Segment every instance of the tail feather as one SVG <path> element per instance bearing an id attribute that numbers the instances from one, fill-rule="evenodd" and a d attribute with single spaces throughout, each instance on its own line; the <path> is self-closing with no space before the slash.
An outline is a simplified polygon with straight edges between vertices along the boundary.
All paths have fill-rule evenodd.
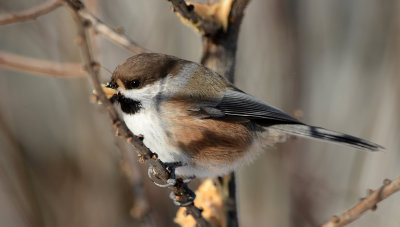
<path id="1" fill-rule="evenodd" d="M 329 130 L 323 128 L 305 125 L 299 124 L 283 124 L 281 125 L 274 125 L 270 127 L 286 133 L 304 137 L 313 138 L 326 141 L 348 145 L 362 150 L 373 151 L 377 151 L 385 149 L 377 144 L 349 135 Z"/>

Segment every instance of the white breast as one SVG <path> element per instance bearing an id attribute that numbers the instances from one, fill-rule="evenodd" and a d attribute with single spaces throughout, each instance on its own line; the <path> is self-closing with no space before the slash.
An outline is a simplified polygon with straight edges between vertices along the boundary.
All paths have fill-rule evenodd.
<path id="1" fill-rule="evenodd" d="M 157 153 L 160 160 L 164 162 L 178 162 L 187 163 L 187 157 L 183 153 L 172 147 L 168 141 L 168 137 L 162 126 L 162 123 L 156 110 L 151 108 L 152 109 L 143 109 L 139 112 L 135 114 L 123 114 L 124 119 L 129 129 L 136 135 L 140 134 L 144 136 L 144 144 L 153 152 Z"/>

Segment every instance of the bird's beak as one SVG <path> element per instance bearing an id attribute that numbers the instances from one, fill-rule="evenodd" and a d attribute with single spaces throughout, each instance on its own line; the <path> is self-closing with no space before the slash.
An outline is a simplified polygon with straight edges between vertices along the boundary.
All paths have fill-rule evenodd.
<path id="1" fill-rule="evenodd" d="M 118 94 L 118 90 L 111 88 L 109 84 L 101 84 L 102 89 L 107 98 L 107 99 L 111 99 L 113 96 Z M 93 93 L 96 97 L 97 95 L 97 93 L 94 89 Z"/>
<path id="2" fill-rule="evenodd" d="M 103 91 L 105 94 L 107 98 L 107 99 L 111 99 L 113 96 L 118 94 L 118 90 L 111 88 L 110 84 L 104 85 L 106 84 L 102 84 L 102 87 Z"/>

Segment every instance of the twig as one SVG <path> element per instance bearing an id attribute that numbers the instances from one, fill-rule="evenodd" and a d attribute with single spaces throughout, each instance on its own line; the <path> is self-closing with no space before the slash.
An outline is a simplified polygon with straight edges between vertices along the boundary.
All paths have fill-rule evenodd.
<path id="1" fill-rule="evenodd" d="M 78 11 L 79 15 L 90 23 L 95 31 L 102 35 L 113 42 L 121 46 L 135 54 L 150 52 L 133 41 L 128 37 L 124 35 L 117 32 L 109 26 L 105 24 L 100 20 L 86 10 L 83 4 L 81 6 L 82 8 Z M 55 9 L 63 4 L 63 0 L 53 0 L 19 13 L 11 13 L 0 17 L 0 25 L 2 25 L 20 22 L 36 19 L 38 17 L 48 13 Z"/>
<path id="2" fill-rule="evenodd" d="M 78 11 L 79 15 L 86 20 L 89 21 L 94 30 L 99 33 L 105 36 L 106 38 L 123 47 L 135 54 L 145 53 L 150 51 L 142 47 L 133 41 L 128 37 L 115 31 L 115 30 L 110 27 L 102 22 L 101 20 L 97 18 L 86 10 L 87 9 L 82 8 L 82 9 Z"/>
<path id="3" fill-rule="evenodd" d="M 52 11 L 62 5 L 62 1 L 60 0 L 52 0 L 24 11 L 18 13 L 14 13 L 3 15 L 0 18 L 0 25 L 10 24 L 12 23 L 23 22 L 23 21 L 36 19 L 38 17 L 48 13 Z"/>
<path id="4" fill-rule="evenodd" d="M 377 207 L 377 203 L 385 199 L 396 192 L 400 190 L 400 177 L 392 181 L 390 180 L 384 180 L 383 185 L 378 189 L 374 191 L 372 190 L 368 190 L 368 196 L 362 200 L 354 206 L 348 210 L 344 212 L 339 216 L 333 216 L 330 221 L 322 225 L 322 227 L 337 227 L 344 226 L 350 223 L 359 218 L 362 214 L 368 210 L 375 210 Z"/>
<path id="5" fill-rule="evenodd" d="M 4 68 L 36 74 L 41 75 L 54 77 L 71 78 L 83 77 L 88 76 L 87 72 L 83 68 L 82 64 L 74 63 L 62 63 L 54 62 L 46 60 L 40 60 L 33 58 L 22 56 L 7 52 L 0 51 L 0 68 Z"/>
<path id="6" fill-rule="evenodd" d="M 74 17 L 77 23 L 78 33 L 81 41 L 81 48 L 85 63 L 86 63 L 88 71 L 100 100 L 108 111 L 109 114 L 117 130 L 117 134 L 125 137 L 127 141 L 133 145 L 140 158 L 140 160 L 149 162 L 153 167 L 154 171 L 159 179 L 161 184 L 167 184 L 167 180 L 170 179 L 170 173 L 165 166 L 157 157 L 157 155 L 144 145 L 141 138 L 133 134 L 128 128 L 123 120 L 119 117 L 118 113 L 114 107 L 106 97 L 101 87 L 99 79 L 99 68 L 92 55 L 89 45 L 89 40 L 86 34 L 86 29 L 88 25 L 87 21 L 79 15 L 79 11 L 84 8 L 83 4 L 78 0 L 65 0 L 65 1 L 71 10 Z M 184 201 L 191 197 L 194 193 L 178 178 L 176 185 L 170 188 L 178 197 Z M 209 226 L 208 222 L 201 216 L 201 210 L 196 207 L 192 204 L 188 206 L 188 213 L 192 215 L 196 220 L 197 224 L 200 226 Z"/>
<path id="7" fill-rule="evenodd" d="M 199 30 L 199 32 L 205 35 L 210 35 L 214 34 L 219 30 L 221 26 L 219 25 L 217 21 L 210 19 L 206 18 L 202 18 L 198 15 L 196 14 L 194 10 L 194 6 L 190 4 L 185 4 L 187 3 L 183 0 L 167 0 L 172 3 L 174 11 L 178 13 L 179 13 L 180 16 L 188 21 Z"/>

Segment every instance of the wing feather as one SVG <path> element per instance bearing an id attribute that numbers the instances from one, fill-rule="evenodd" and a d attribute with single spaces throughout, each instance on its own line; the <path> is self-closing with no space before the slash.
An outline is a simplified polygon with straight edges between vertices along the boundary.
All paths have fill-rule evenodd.
<path id="1" fill-rule="evenodd" d="M 222 98 L 217 105 L 213 107 L 214 108 L 221 112 L 226 116 L 244 117 L 255 121 L 263 125 L 276 124 L 276 123 L 285 124 L 302 124 L 301 122 L 294 118 L 288 115 L 282 111 L 258 99 L 239 90 L 227 90 Z M 211 117 L 213 117 L 212 111 L 206 111 L 209 112 Z M 214 117 L 221 117 L 220 113 L 219 115 Z M 211 108 L 208 105 L 207 109 Z"/>

